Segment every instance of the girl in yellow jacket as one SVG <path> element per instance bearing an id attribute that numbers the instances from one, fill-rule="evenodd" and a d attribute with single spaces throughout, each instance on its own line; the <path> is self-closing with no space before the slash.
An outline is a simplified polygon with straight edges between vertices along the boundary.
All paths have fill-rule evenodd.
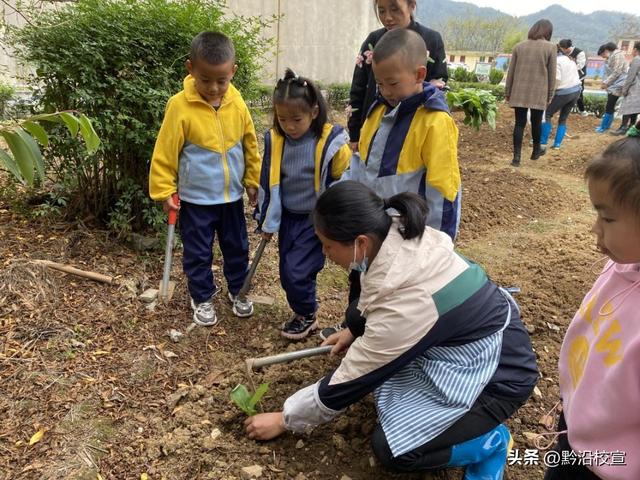
<path id="1" fill-rule="evenodd" d="M 265 134 L 265 147 L 259 193 L 259 225 L 265 239 L 278 232 L 278 244 L 280 259 L 280 278 L 293 314 L 282 326 L 281 334 L 286 338 L 295 340 L 304 338 L 317 328 L 316 315 L 316 276 L 323 267 L 325 259 L 320 242 L 314 231 L 310 216 L 317 198 L 330 184 L 339 179 L 349 162 L 351 155 L 344 128 L 327 123 L 327 106 L 318 88 L 311 80 L 298 76 L 288 68 L 285 77 L 278 81 L 273 94 L 274 114 L 274 127 Z"/>

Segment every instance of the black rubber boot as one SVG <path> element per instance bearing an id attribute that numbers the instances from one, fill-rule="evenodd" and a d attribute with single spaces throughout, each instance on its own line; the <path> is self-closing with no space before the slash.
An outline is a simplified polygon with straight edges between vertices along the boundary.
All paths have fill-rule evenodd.
<path id="1" fill-rule="evenodd" d="M 546 153 L 546 148 L 542 147 L 539 142 L 538 144 L 534 143 L 533 148 L 533 150 L 530 159 L 532 160 L 536 160 L 538 159 Z"/>
<path id="2" fill-rule="evenodd" d="M 514 152 L 514 155 L 512 160 L 511 165 L 515 167 L 520 167 L 521 163 L 521 153 L 519 152 Z"/>

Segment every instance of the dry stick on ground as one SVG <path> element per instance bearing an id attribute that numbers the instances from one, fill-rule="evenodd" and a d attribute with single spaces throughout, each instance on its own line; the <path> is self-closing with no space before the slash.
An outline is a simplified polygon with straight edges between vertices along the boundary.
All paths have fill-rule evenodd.
<path id="1" fill-rule="evenodd" d="M 114 278 L 110 276 L 94 272 L 81 270 L 71 266 L 47 260 L 34 260 L 34 262 L 41 264 L 53 269 L 78 276 L 86 278 L 103 283 L 112 284 L 114 283 Z"/>

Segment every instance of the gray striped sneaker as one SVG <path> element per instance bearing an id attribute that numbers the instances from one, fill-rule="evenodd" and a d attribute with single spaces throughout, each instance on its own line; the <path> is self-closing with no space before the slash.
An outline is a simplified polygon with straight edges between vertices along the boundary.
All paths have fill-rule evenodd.
<path id="1" fill-rule="evenodd" d="M 208 327 L 216 325 L 217 321 L 217 317 L 213 303 L 213 299 L 212 298 L 206 301 L 196 304 L 192 298 L 191 301 L 191 306 L 194 312 L 193 315 L 193 322 L 198 325 Z"/>

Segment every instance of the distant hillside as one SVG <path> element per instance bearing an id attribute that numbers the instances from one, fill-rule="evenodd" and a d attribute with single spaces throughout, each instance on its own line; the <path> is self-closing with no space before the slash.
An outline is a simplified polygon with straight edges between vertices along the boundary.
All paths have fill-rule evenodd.
<path id="1" fill-rule="evenodd" d="M 541 18 L 548 18 L 554 25 L 554 41 L 563 38 L 571 38 L 576 46 L 587 50 L 590 55 L 594 55 L 600 45 L 609 41 L 616 40 L 609 36 L 616 26 L 620 24 L 625 16 L 623 13 L 610 11 L 597 11 L 590 14 L 584 14 L 574 13 L 559 5 L 552 5 L 539 12 L 519 18 L 529 27 Z M 417 17 L 420 22 L 434 29 L 439 29 L 449 18 L 460 18 L 468 16 L 477 16 L 492 19 L 508 15 L 493 8 L 481 7 L 468 3 L 449 0 L 418 0 Z"/>
<path id="2" fill-rule="evenodd" d="M 618 40 L 610 37 L 611 32 L 624 18 L 624 13 L 609 11 L 597 11 L 590 14 L 582 14 L 572 12 L 559 5 L 552 5 L 537 13 L 522 17 L 522 20 L 530 26 L 541 18 L 548 18 L 554 25 L 554 39 L 571 38 L 576 46 L 587 50 L 590 55 L 595 55 L 599 46 L 609 41 L 614 41 Z"/>

